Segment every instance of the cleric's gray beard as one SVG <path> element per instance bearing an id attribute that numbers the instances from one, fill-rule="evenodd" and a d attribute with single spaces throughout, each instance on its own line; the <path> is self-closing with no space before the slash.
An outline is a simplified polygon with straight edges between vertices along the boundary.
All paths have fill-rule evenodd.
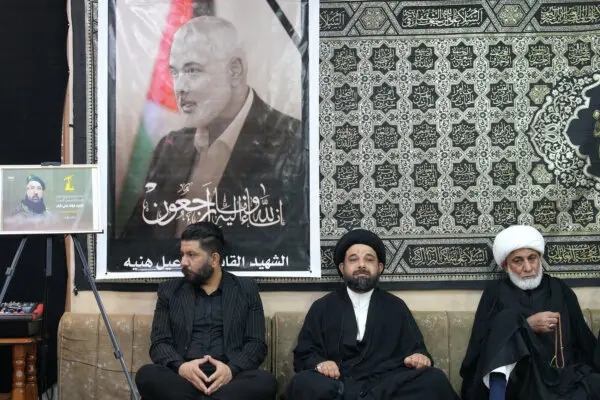
<path id="1" fill-rule="evenodd" d="M 519 276 L 512 272 L 510 268 L 507 268 L 507 272 L 512 283 L 516 286 L 522 290 L 531 290 L 537 288 L 540 284 L 542 280 L 543 274 L 541 266 L 538 273 L 534 278 L 522 279 Z"/>

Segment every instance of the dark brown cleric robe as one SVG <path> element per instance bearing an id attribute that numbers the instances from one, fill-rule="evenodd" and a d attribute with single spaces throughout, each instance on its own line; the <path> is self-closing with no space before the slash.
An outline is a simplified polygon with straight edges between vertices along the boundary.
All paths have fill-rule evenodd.
<path id="1" fill-rule="evenodd" d="M 307 314 L 294 351 L 294 369 L 296 374 L 286 391 L 286 400 L 370 399 L 385 400 L 401 399 L 453 400 L 458 398 L 443 371 L 433 367 L 417 369 L 407 367 L 403 361 L 408 356 L 419 353 L 431 358 L 424 343 L 422 335 L 405 303 L 399 298 L 375 287 L 370 300 L 364 338 L 357 342 L 358 327 L 353 307 L 346 288 L 342 287 L 318 300 L 313 304 Z M 326 360 L 336 361 L 342 377 L 336 381 L 315 371 L 317 364 Z"/>
<path id="2" fill-rule="evenodd" d="M 479 400 L 488 398 L 489 392 L 483 381 L 484 376 L 499 366 L 517 363 L 507 382 L 506 399 L 548 400 L 559 399 L 569 400 L 600 399 L 600 376 L 598 372 L 598 359 L 594 362 L 597 340 L 585 321 L 575 293 L 561 280 L 544 274 L 541 284 L 536 289 L 524 291 L 515 286 L 508 278 L 490 283 L 483 292 L 476 314 L 467 352 L 460 371 L 463 381 L 461 395 L 464 400 Z M 555 349 L 555 333 L 534 333 L 526 319 L 533 314 L 546 311 L 560 312 L 564 359 L 564 368 L 557 368 L 554 363 Z M 562 365 L 560 357 L 557 362 Z"/>

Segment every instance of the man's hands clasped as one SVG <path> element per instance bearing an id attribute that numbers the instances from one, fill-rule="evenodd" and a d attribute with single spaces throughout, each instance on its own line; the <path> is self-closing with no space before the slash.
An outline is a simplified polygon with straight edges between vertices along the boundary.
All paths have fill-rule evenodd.
<path id="1" fill-rule="evenodd" d="M 232 372 L 228 365 L 209 356 L 205 356 L 205 357 L 183 363 L 179 368 L 178 373 L 194 385 L 198 389 L 205 394 L 209 395 L 217 391 L 224 385 L 228 383 L 232 380 Z M 207 377 L 205 373 L 199 367 L 206 363 L 211 363 L 216 367 L 216 371 L 211 375 Z"/>

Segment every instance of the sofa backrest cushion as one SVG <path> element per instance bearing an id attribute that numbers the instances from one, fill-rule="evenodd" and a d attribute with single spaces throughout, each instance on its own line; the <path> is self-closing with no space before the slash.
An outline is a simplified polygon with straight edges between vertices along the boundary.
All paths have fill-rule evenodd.
<path id="1" fill-rule="evenodd" d="M 61 319 L 58 332 L 59 398 L 63 400 L 82 399 L 130 400 L 130 390 L 119 360 L 114 357 L 114 349 L 103 320 L 100 314 L 83 314 L 66 312 Z M 151 363 L 149 355 L 152 315 L 130 315 L 110 315 L 109 319 L 125 362 L 134 381 L 137 371 L 145 364 Z M 261 368 L 267 370 L 271 370 L 271 319 L 266 317 L 266 336 L 269 352 Z"/>
<path id="2" fill-rule="evenodd" d="M 113 355 L 114 350 L 102 318 L 99 314 L 78 314 L 66 312 L 62 318 L 58 330 L 59 400 L 82 399 L 119 399 L 128 400 L 130 397 L 128 385 L 119 362 Z M 446 373 L 456 391 L 460 390 L 461 380 L 459 372 L 470 336 L 474 317 L 474 312 L 412 311 L 436 366 Z M 279 383 L 279 393 L 283 392 L 293 375 L 293 351 L 305 316 L 303 312 L 279 312 L 270 318 L 266 318 L 266 328 L 269 353 L 261 368 L 272 371 Z M 152 315 L 110 315 L 110 320 L 125 362 L 133 378 L 141 366 L 150 362 L 149 353 Z M 596 336 L 600 327 L 600 309 L 589 310 L 585 309 L 582 314 Z"/>

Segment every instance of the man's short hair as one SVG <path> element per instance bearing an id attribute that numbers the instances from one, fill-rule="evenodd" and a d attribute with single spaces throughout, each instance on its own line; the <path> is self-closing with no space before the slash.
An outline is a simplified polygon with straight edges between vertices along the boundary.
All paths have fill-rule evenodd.
<path id="1" fill-rule="evenodd" d="M 203 15 L 198 17 L 193 18 L 188 21 L 176 31 L 173 42 L 182 40 L 181 35 L 186 36 L 191 33 L 200 34 L 207 38 L 209 47 L 212 55 L 217 59 L 226 59 L 230 57 L 239 57 L 244 60 L 246 60 L 245 52 L 237 29 L 234 24 L 227 20 L 216 16 Z"/>
<path id="2" fill-rule="evenodd" d="M 181 235 L 181 241 L 198 241 L 201 249 L 205 251 L 209 254 L 215 253 L 219 254 L 221 260 L 223 259 L 225 244 L 224 236 L 222 231 L 215 223 L 203 221 L 203 222 L 194 223 L 187 226 Z"/>

